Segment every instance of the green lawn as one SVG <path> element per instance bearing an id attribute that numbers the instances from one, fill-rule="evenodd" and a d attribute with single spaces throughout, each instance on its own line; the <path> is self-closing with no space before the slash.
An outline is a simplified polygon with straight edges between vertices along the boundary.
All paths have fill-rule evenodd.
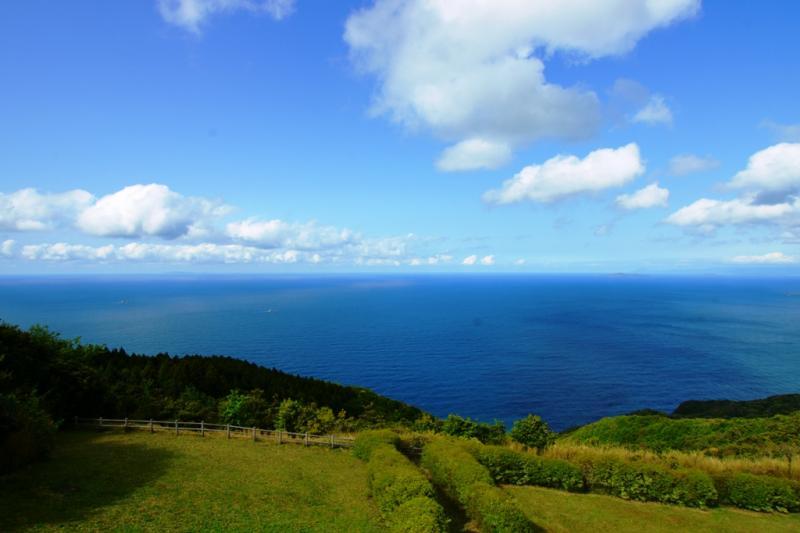
<path id="1" fill-rule="evenodd" d="M 381 530 L 377 511 L 368 497 L 365 466 L 345 450 L 250 442 L 245 440 L 227 440 L 222 437 L 179 436 L 136 432 L 127 433 L 61 433 L 52 459 L 0 479 L 0 531 L 27 529 L 198 531 L 226 530 L 292 532 L 331 531 L 376 532 Z"/>
<path id="2" fill-rule="evenodd" d="M 551 532 L 590 532 L 594 533 L 609 532 L 622 533 L 690 531 L 694 533 L 712 532 L 741 533 L 764 532 L 800 532 L 800 514 L 785 515 L 756 513 L 727 508 L 720 508 L 707 511 L 653 503 L 632 502 L 609 496 L 589 494 L 576 494 L 534 487 L 515 487 L 509 486 L 504 489 L 517 498 L 521 509 L 538 525 Z"/>

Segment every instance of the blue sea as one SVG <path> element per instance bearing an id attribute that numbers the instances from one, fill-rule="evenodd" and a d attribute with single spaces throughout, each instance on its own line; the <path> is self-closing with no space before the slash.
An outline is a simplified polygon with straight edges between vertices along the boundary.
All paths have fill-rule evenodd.
<path id="1" fill-rule="evenodd" d="M 800 278 L 774 279 L 711 277 L 563 276 L 424 276 L 234 277 L 177 275 L 124 277 L 0 278 L 0 319 L 26 327 L 39 322 L 64 335 L 144 354 L 225 354 L 294 373 L 363 386 L 423 408 L 439 416 L 456 413 L 486 421 L 498 419 L 508 423 L 529 413 L 541 414 L 556 430 L 647 407 L 669 411 L 684 399 L 747 399 L 800 391 Z"/>

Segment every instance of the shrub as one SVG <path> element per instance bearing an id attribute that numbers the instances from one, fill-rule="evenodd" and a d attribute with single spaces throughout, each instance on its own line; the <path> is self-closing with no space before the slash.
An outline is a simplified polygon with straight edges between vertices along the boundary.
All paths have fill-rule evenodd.
<path id="1" fill-rule="evenodd" d="M 602 492 L 620 497 L 624 499 L 679 504 L 695 507 L 705 507 L 717 505 L 718 496 L 712 480 L 707 474 L 697 471 L 670 470 L 657 465 L 627 462 L 612 458 L 608 458 L 584 465 L 587 484 L 592 491 Z"/>
<path id="2" fill-rule="evenodd" d="M 514 500 L 500 489 L 494 486 L 488 469 L 479 463 L 465 447 L 463 443 L 440 439 L 432 442 L 425 447 L 422 457 L 422 465 L 428 469 L 434 482 L 441 487 L 452 497 L 460 502 L 470 517 L 480 524 L 482 531 L 512 533 L 534 531 L 534 526 L 517 507 Z"/>
<path id="3" fill-rule="evenodd" d="M 368 465 L 368 482 L 373 497 L 384 515 L 388 515 L 403 503 L 417 497 L 433 498 L 434 494 L 432 486 L 422 473 L 399 452 L 387 445 L 383 445 L 374 451 Z"/>
<path id="4" fill-rule="evenodd" d="M 576 492 L 584 490 L 584 481 L 582 472 L 580 468 L 566 461 L 539 457 L 531 454 L 518 452 L 498 446 L 491 446 L 471 445 L 467 448 L 477 458 L 480 463 L 488 469 L 495 482 L 519 485 L 533 485 L 554 488 Z"/>
<path id="5" fill-rule="evenodd" d="M 555 436 L 546 422 L 541 417 L 534 415 L 528 415 L 528 416 L 515 422 L 510 433 L 511 438 L 527 448 L 533 448 L 539 451 L 543 450 L 554 442 Z"/>
<path id="6" fill-rule="evenodd" d="M 800 495 L 797 491 L 797 487 L 787 480 L 766 476 L 760 476 L 743 473 L 716 476 L 715 482 L 719 495 L 720 502 L 742 508 L 761 512 L 776 511 L 787 512 L 800 511 Z"/>
<path id="7" fill-rule="evenodd" d="M 353 445 L 353 454 L 358 458 L 364 461 L 368 461 L 374 449 L 384 444 L 395 446 L 399 443 L 399 436 L 390 430 L 375 430 L 371 431 L 365 431 L 358 434 Z"/>
<path id="8" fill-rule="evenodd" d="M 414 533 L 438 533 L 446 531 L 447 521 L 442 508 L 434 499 L 434 489 L 423 473 L 410 462 L 396 447 L 400 441 L 398 435 L 388 430 L 367 431 L 358 435 L 354 447 L 354 455 L 368 462 L 368 483 L 371 494 L 391 531 Z"/>
<path id="9" fill-rule="evenodd" d="M 475 460 L 472 455 L 456 443 L 448 440 L 436 440 L 425 446 L 422 456 L 421 465 L 430 472 L 432 480 L 437 484 L 443 487 L 446 492 L 459 501 L 463 500 L 462 492 L 475 483 L 493 484 L 488 470 Z"/>
<path id="10" fill-rule="evenodd" d="M 0 394 L 0 473 L 10 472 L 26 464 L 48 456 L 54 445 L 55 425 L 41 406 L 38 397 L 33 394 Z"/>
<path id="11" fill-rule="evenodd" d="M 448 521 L 442 508 L 436 501 L 427 497 L 415 497 L 398 506 L 388 521 L 389 531 L 396 533 L 434 533 L 447 531 Z"/>
<path id="12" fill-rule="evenodd" d="M 494 486 L 479 482 L 473 484 L 465 490 L 465 499 L 463 503 L 469 515 L 477 521 L 482 531 L 497 533 L 520 533 L 531 532 L 535 530 L 533 525 L 519 509 L 511 496 Z"/>
<path id="13" fill-rule="evenodd" d="M 496 421 L 492 424 L 481 423 L 468 418 L 464 418 L 450 413 L 442 424 L 441 430 L 444 434 L 452 436 L 470 439 L 476 439 L 483 443 L 492 444 L 499 444 L 504 442 L 506 438 L 505 426 L 502 422 Z"/>

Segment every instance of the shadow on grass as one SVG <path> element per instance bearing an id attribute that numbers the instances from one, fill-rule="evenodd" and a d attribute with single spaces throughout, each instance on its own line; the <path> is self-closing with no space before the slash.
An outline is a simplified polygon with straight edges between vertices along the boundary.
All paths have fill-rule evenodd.
<path id="1" fill-rule="evenodd" d="M 137 489 L 155 481 L 163 474 L 176 453 L 135 443 L 115 442 L 102 439 L 102 434 L 71 432 L 60 434 L 52 458 L 0 478 L 0 531 L 12 531 L 37 526 L 63 524 L 80 521 L 96 510 L 124 499 Z"/>

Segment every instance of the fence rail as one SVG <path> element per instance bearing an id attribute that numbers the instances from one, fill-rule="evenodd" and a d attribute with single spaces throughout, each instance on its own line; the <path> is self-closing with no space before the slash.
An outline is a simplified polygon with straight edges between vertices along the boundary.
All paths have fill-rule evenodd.
<path id="1" fill-rule="evenodd" d="M 203 421 L 199 422 L 174 420 L 170 421 L 158 420 L 115 419 L 105 418 L 88 418 L 74 417 L 73 422 L 75 427 L 94 427 L 106 429 L 141 430 L 169 432 L 173 432 L 176 436 L 182 433 L 192 433 L 204 436 L 208 433 L 222 433 L 228 438 L 247 438 L 255 441 L 273 441 L 279 444 L 289 443 L 294 444 L 301 444 L 306 446 L 319 445 L 335 448 L 351 447 L 354 441 L 353 437 L 332 434 L 320 435 L 305 433 L 291 432 L 275 429 L 266 429 L 254 427 L 246 427 L 228 424 L 210 424 Z"/>

